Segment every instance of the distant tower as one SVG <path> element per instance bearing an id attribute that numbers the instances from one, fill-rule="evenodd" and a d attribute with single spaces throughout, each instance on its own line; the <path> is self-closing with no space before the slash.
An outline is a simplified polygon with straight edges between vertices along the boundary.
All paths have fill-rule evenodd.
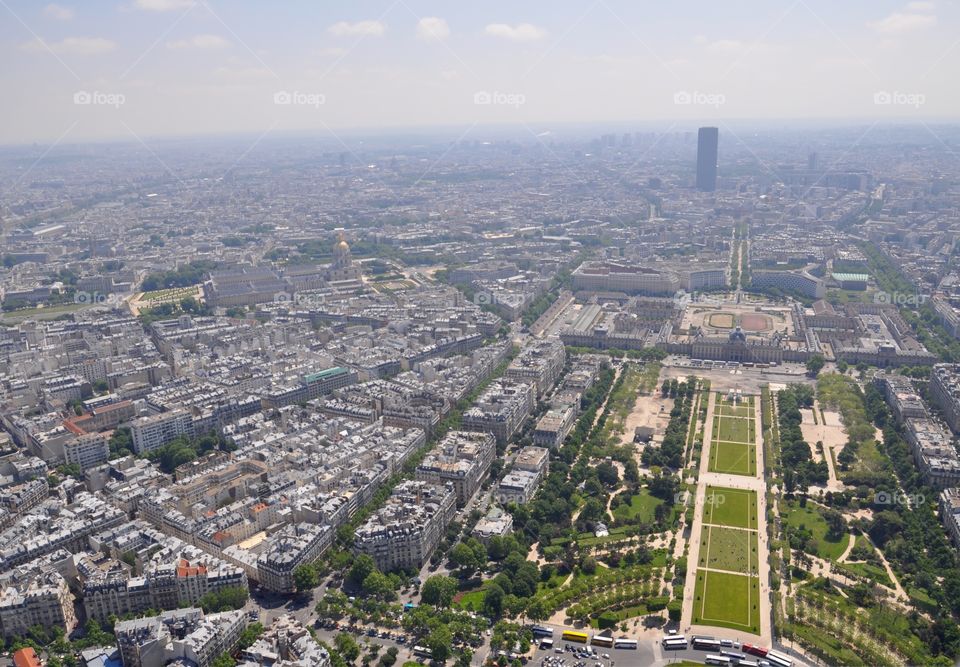
<path id="1" fill-rule="evenodd" d="M 712 192 L 716 190 L 718 151 L 718 127 L 701 127 L 698 132 L 696 186 L 699 191 Z"/>
<path id="2" fill-rule="evenodd" d="M 816 171 L 818 167 L 818 154 L 815 152 L 810 152 L 808 156 L 808 171 Z"/>

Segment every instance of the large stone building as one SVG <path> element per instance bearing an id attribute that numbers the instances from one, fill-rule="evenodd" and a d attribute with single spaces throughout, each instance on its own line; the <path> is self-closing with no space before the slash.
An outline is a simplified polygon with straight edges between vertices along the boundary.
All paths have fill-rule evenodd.
<path id="1" fill-rule="evenodd" d="M 315 562 L 331 545 L 335 534 L 330 526 L 305 523 L 299 523 L 285 528 L 280 537 L 271 542 L 269 550 L 259 556 L 257 563 L 257 577 L 259 584 L 268 590 L 281 593 L 290 593 L 296 590 L 293 573 L 299 565 Z"/>
<path id="2" fill-rule="evenodd" d="M 532 411 L 535 403 L 535 390 L 532 384 L 501 379 L 490 384 L 487 389 L 463 415 L 462 425 L 465 430 L 492 432 L 499 446 L 505 445 Z"/>
<path id="3" fill-rule="evenodd" d="M 451 484 L 456 493 L 458 505 L 463 506 L 476 492 L 485 477 L 496 454 L 496 441 L 492 434 L 484 432 L 451 431 L 441 441 L 424 459 L 416 471 L 416 479 L 440 486 Z"/>
<path id="4" fill-rule="evenodd" d="M 231 652 L 236 646 L 247 623 L 245 611 L 239 610 L 207 615 L 201 609 L 187 608 L 164 612 L 157 616 L 120 621 L 115 624 L 114 631 L 124 667 L 162 667 L 172 662 L 207 667 L 222 654 Z"/>
<path id="5" fill-rule="evenodd" d="M 376 512 L 355 532 L 354 551 L 371 555 L 381 571 L 413 568 L 418 570 L 428 561 L 442 538 L 444 531 L 456 513 L 456 492 L 449 486 L 442 487 L 420 481 L 407 481 L 398 485 L 383 507 Z"/>
<path id="6" fill-rule="evenodd" d="M 573 273 L 573 287 L 578 290 L 613 292 L 624 292 L 628 294 L 673 294 L 683 286 L 680 277 L 677 273 L 664 269 L 617 263 L 607 261 L 603 262 L 583 262 Z"/>
<path id="7" fill-rule="evenodd" d="M 753 287 L 762 288 L 775 288 L 787 292 L 796 292 L 812 298 L 823 298 L 826 293 L 826 285 L 824 281 L 804 271 L 786 271 L 764 270 L 753 270 L 751 277 L 751 283 Z"/>
<path id="8" fill-rule="evenodd" d="M 511 503 L 524 504 L 531 500 L 538 486 L 547 475 L 549 468 L 549 452 L 546 448 L 528 446 L 523 448 L 518 454 L 509 473 L 503 477 L 498 488 L 498 497 L 501 504 L 506 505 Z"/>
<path id="9" fill-rule="evenodd" d="M 554 384 L 562 373 L 566 358 L 564 344 L 556 339 L 538 341 L 525 347 L 509 365 L 504 374 L 505 378 L 531 383 L 536 387 L 537 397 L 542 397 Z"/>
<path id="10" fill-rule="evenodd" d="M 194 437 L 195 433 L 193 416 L 188 409 L 178 409 L 171 411 L 139 418 L 130 423 L 132 441 L 135 453 L 142 454 L 159 448 L 180 436 Z"/>
<path id="11" fill-rule="evenodd" d="M 960 433 L 960 364 L 937 364 L 932 368 L 929 386 L 930 400 L 940 408 L 947 423 L 954 433 Z"/>
<path id="12" fill-rule="evenodd" d="M 0 637 L 9 638 L 16 636 L 22 637 L 27 636 L 31 627 L 38 626 L 48 629 L 56 627 L 62 629 L 68 636 L 77 625 L 77 618 L 74 611 L 74 602 L 66 580 L 57 572 L 51 569 L 32 575 L 24 572 L 11 579 L 2 582 L 0 589 Z"/>

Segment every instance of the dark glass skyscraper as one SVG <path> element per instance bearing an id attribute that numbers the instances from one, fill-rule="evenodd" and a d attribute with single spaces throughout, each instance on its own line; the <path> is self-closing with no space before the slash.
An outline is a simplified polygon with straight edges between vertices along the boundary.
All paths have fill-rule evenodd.
<path id="1" fill-rule="evenodd" d="M 697 190 L 711 192 L 716 190 L 718 150 L 718 127 L 700 127 L 698 134 L 696 184 Z"/>

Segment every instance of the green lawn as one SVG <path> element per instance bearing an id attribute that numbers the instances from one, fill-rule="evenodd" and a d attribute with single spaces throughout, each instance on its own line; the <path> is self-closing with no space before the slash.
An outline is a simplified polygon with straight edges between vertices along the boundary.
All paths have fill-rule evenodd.
<path id="1" fill-rule="evenodd" d="M 752 529 L 756 529 L 758 525 L 756 492 L 729 488 L 708 486 L 706 493 L 704 512 L 704 523 Z"/>
<path id="2" fill-rule="evenodd" d="M 701 536 L 701 543 L 699 555 L 699 566 L 739 573 L 756 575 L 758 571 L 758 538 L 756 532 L 732 528 L 716 526 L 704 526 Z"/>
<path id="3" fill-rule="evenodd" d="M 841 556 L 847 547 L 849 538 L 845 533 L 839 540 L 832 541 L 827 539 L 827 526 L 826 521 L 818 510 L 816 506 L 809 504 L 805 507 L 801 507 L 797 501 L 789 501 L 782 505 L 781 515 L 785 524 L 790 527 L 795 528 L 804 527 L 810 531 L 816 543 L 816 555 L 827 560 L 835 560 Z"/>
<path id="4" fill-rule="evenodd" d="M 710 454 L 709 471 L 714 472 L 747 475 L 752 476 L 756 475 L 756 447 L 752 445 L 716 441 L 710 445 Z"/>
<path id="5" fill-rule="evenodd" d="M 760 633 L 759 603 L 760 605 L 759 578 L 736 574 L 698 570 L 694 596 L 693 623 L 734 629 L 756 634 Z"/>
<path id="6" fill-rule="evenodd" d="M 485 591 L 481 588 L 472 591 L 468 591 L 457 595 L 454 599 L 453 607 L 468 611 L 481 612 L 485 595 Z"/>
<path id="7" fill-rule="evenodd" d="M 852 572 L 888 587 L 894 587 L 885 569 L 871 563 L 864 563 L 856 562 L 854 563 L 842 563 L 834 566 L 835 570 L 843 571 L 848 569 Z"/>
<path id="8" fill-rule="evenodd" d="M 621 504 L 613 510 L 614 517 L 619 520 L 626 521 L 638 521 L 646 523 L 654 523 L 656 506 L 663 504 L 664 501 L 651 495 L 648 490 L 644 488 L 634 495 L 630 497 L 630 502 Z"/>
<path id="9" fill-rule="evenodd" d="M 751 435 L 752 420 L 739 417 L 720 416 L 718 425 L 713 434 L 713 439 L 719 441 L 753 444 L 754 440 L 750 437 Z"/>
<path id="10" fill-rule="evenodd" d="M 0 313 L 0 318 L 9 321 L 19 320 L 28 318 L 39 319 L 51 319 L 64 314 L 87 308 L 90 308 L 91 304 L 83 303 L 62 303 L 64 304 L 49 305 L 42 307 L 29 308 Z"/>
<path id="11" fill-rule="evenodd" d="M 740 404 L 735 406 L 729 405 L 718 405 L 716 408 L 716 413 L 722 416 L 745 418 L 749 418 L 753 416 L 753 410 L 748 406 Z"/>

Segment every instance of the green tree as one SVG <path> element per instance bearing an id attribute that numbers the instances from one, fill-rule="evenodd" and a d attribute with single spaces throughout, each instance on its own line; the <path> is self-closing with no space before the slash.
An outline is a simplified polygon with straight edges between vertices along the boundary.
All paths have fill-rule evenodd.
<path id="1" fill-rule="evenodd" d="M 457 581 L 450 577 L 443 575 L 432 575 L 424 583 L 421 592 L 421 602 L 442 608 L 449 607 L 458 589 Z"/>
<path id="2" fill-rule="evenodd" d="M 334 641 L 338 652 L 347 663 L 352 663 L 360 656 L 361 650 L 359 645 L 352 635 L 345 633 L 338 633 Z"/>
<path id="3" fill-rule="evenodd" d="M 235 667 L 237 663 L 232 656 L 228 653 L 223 653 L 211 662 L 211 667 Z"/>
<path id="4" fill-rule="evenodd" d="M 348 577 L 356 586 L 361 586 L 369 574 L 377 569 L 375 562 L 372 557 L 366 554 L 361 554 L 356 556 L 349 571 Z"/>
<path id="5" fill-rule="evenodd" d="M 815 354 L 810 357 L 806 363 L 806 367 L 808 374 L 812 377 L 816 377 L 825 365 L 825 360 L 823 356 L 819 354 Z"/>
<path id="6" fill-rule="evenodd" d="M 451 549 L 449 557 L 450 562 L 455 566 L 459 568 L 466 574 L 470 574 L 477 570 L 480 565 L 477 561 L 476 553 L 467 544 L 460 542 Z"/>
<path id="7" fill-rule="evenodd" d="M 484 596 L 483 605 L 483 613 L 490 618 L 500 618 L 503 613 L 504 599 L 505 595 L 503 589 L 499 586 L 494 584 L 488 587 Z"/>
<path id="8" fill-rule="evenodd" d="M 378 570 L 374 570 L 365 578 L 362 584 L 362 589 L 365 594 L 378 599 L 388 601 L 395 599 L 396 596 L 393 584 L 390 578 Z"/>
<path id="9" fill-rule="evenodd" d="M 307 592 L 319 586 L 320 582 L 320 578 L 316 568 L 313 564 L 304 563 L 296 567 L 293 573 L 294 584 L 298 592 Z"/>
<path id="10" fill-rule="evenodd" d="M 427 645 L 431 652 L 431 657 L 436 661 L 442 663 L 449 658 L 452 651 L 452 643 L 453 637 L 448 627 L 444 624 L 440 624 L 431 632 L 426 641 Z"/>

